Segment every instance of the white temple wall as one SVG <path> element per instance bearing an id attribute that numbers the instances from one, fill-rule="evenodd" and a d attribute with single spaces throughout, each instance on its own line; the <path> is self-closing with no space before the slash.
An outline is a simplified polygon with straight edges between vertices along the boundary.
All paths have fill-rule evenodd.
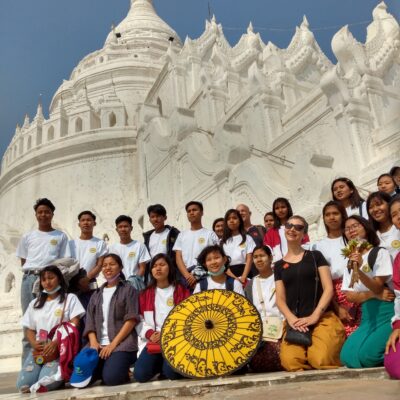
<path id="1" fill-rule="evenodd" d="M 78 236 L 77 217 L 78 213 L 84 209 L 94 210 L 98 218 L 97 234 L 101 236 L 106 232 L 111 239 L 115 239 L 114 228 L 114 220 L 121 213 L 131 213 L 137 200 L 136 188 L 138 180 L 132 153 L 123 154 L 110 154 L 102 156 L 90 156 L 86 159 L 82 159 L 60 165 L 49 170 L 42 171 L 20 182 L 3 193 L 0 199 L 0 208 L 9 210 L 3 217 L 2 224 L 18 229 L 21 235 L 37 225 L 32 207 L 36 199 L 42 197 L 48 197 L 56 206 L 54 221 L 55 225 L 73 237 Z M 99 185 L 105 189 L 99 192 Z"/>

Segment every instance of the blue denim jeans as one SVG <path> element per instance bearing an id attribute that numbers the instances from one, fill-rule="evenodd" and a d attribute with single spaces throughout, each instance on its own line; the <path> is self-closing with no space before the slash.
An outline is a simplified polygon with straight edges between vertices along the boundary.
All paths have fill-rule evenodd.
<path id="1" fill-rule="evenodd" d="M 37 275 L 30 275 L 24 274 L 22 279 L 21 290 L 21 303 L 22 313 L 24 314 L 29 304 L 35 297 L 32 292 L 33 285 L 34 283 L 38 277 Z"/>
<path id="2" fill-rule="evenodd" d="M 140 354 L 138 359 L 135 364 L 134 371 L 134 376 L 136 381 L 142 383 L 147 382 L 160 372 L 168 379 L 172 380 L 181 379 L 182 377 L 181 375 L 174 371 L 163 357 L 161 353 L 159 354 L 148 354 L 146 346 Z"/>
<path id="3" fill-rule="evenodd" d="M 57 360 L 41 365 L 36 364 L 33 357 L 31 350 L 27 356 L 19 375 L 17 381 L 16 386 L 18 390 L 25 386 L 30 387 L 44 377 L 54 375 L 57 371 L 59 364 Z M 57 381 L 45 387 L 50 391 L 57 389 L 63 385 L 63 381 Z"/>
<path id="4" fill-rule="evenodd" d="M 24 274 L 22 279 L 21 290 L 21 303 L 22 313 L 24 314 L 30 303 L 35 297 L 32 292 L 33 285 L 38 277 L 35 275 L 28 275 Z M 23 330 L 22 349 L 21 366 L 23 366 L 28 354 L 31 350 L 30 344 L 25 337 L 25 329 Z"/>

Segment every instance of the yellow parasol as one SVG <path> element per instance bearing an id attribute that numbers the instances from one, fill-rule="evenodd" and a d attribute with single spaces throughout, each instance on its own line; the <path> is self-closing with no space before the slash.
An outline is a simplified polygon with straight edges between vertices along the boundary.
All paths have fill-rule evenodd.
<path id="1" fill-rule="evenodd" d="M 187 377 L 206 378 L 231 374 L 245 365 L 251 358 L 257 349 L 262 337 L 262 325 L 260 316 L 256 308 L 244 297 L 234 292 L 225 290 L 209 290 L 191 296 L 175 307 L 169 314 L 163 325 L 161 336 L 161 346 L 164 357 L 175 371 Z"/>

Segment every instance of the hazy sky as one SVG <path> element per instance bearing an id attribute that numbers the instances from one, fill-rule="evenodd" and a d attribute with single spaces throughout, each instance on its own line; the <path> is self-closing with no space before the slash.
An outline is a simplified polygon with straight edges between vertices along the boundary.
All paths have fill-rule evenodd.
<path id="1" fill-rule="evenodd" d="M 118 24 L 126 15 L 131 0 L 0 0 L 0 156 L 4 152 L 14 133 L 16 124 L 22 124 L 25 113 L 30 114 L 31 118 L 35 115 L 39 96 L 42 95 L 45 116 L 48 117 L 48 106 L 55 91 L 64 79 L 68 79 L 72 70 L 84 56 L 102 47 L 112 23 Z M 218 22 L 222 23 L 226 37 L 232 45 L 236 43 L 251 21 L 265 42 L 271 41 L 281 48 L 287 47 L 294 33 L 295 26 L 300 24 L 304 13 L 307 15 L 310 25 L 322 49 L 331 60 L 335 61 L 330 48 L 331 38 L 341 26 L 349 24 L 351 32 L 359 40 L 364 42 L 367 21 L 371 21 L 372 10 L 380 2 L 375 0 L 192 0 L 153 0 L 159 15 L 176 30 L 183 41 L 185 37 L 198 38 L 204 30 L 205 19 L 208 18 L 208 2 Z M 388 11 L 400 21 L 400 0 L 387 0 Z"/>

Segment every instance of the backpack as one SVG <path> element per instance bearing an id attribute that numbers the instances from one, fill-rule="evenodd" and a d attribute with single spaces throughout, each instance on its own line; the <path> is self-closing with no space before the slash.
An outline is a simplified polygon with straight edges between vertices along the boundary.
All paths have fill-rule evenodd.
<path id="1" fill-rule="evenodd" d="M 368 259 L 367 260 L 368 264 L 371 269 L 372 270 L 375 264 L 379 250 L 383 248 L 384 247 L 373 247 L 368 255 Z"/>
<path id="2" fill-rule="evenodd" d="M 234 279 L 231 277 L 227 276 L 225 284 L 226 288 L 226 290 L 233 291 L 234 291 Z M 206 291 L 208 288 L 208 280 L 206 276 L 199 281 L 200 285 L 200 291 Z"/>

